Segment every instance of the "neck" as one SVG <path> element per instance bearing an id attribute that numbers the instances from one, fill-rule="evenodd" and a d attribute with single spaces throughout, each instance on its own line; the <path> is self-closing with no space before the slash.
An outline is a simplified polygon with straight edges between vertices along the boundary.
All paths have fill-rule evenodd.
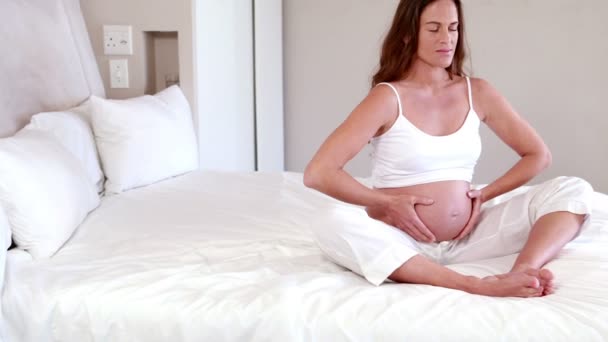
<path id="1" fill-rule="evenodd" d="M 413 63 L 410 70 L 409 74 L 406 79 L 414 83 L 420 84 L 424 86 L 435 88 L 443 85 L 450 80 L 450 76 L 448 72 L 443 68 L 430 65 L 421 60 L 417 58 Z"/>

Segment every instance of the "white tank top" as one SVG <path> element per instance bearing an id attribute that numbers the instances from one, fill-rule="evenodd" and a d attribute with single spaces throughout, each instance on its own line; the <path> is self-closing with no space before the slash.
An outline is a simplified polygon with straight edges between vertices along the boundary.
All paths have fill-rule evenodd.
<path id="1" fill-rule="evenodd" d="M 411 123 L 403 114 L 401 101 L 397 89 L 389 83 L 379 83 L 389 86 L 397 96 L 399 111 L 399 115 L 390 129 L 381 135 L 372 139 L 371 143 L 373 147 L 372 158 L 372 178 L 373 186 L 377 188 L 390 188 L 401 187 L 447 180 L 463 180 L 471 183 L 475 165 L 481 153 L 481 141 L 479 133 L 480 120 L 473 107 L 470 83 L 468 76 L 466 79 L 468 91 L 469 111 L 462 126 L 454 133 L 442 136 L 435 136 L 424 132 Z"/>

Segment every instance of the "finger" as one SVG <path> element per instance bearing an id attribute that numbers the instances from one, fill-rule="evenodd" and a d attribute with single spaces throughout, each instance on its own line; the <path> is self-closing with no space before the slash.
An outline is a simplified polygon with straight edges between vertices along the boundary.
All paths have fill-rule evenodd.
<path id="1" fill-rule="evenodd" d="M 467 192 L 467 196 L 472 199 L 476 198 L 477 196 L 478 198 L 478 190 L 471 190 Z"/>
<path id="2" fill-rule="evenodd" d="M 412 226 L 407 227 L 407 229 L 408 232 L 416 241 L 421 242 L 427 242 L 428 240 L 429 239 Z"/>
<path id="3" fill-rule="evenodd" d="M 463 230 L 459 233 L 460 234 L 453 239 L 458 240 L 460 240 L 461 239 L 469 233 L 472 228 L 472 225 L 468 224 L 467 225 Z"/>
<path id="4" fill-rule="evenodd" d="M 468 220 L 474 224 L 477 220 L 480 214 L 480 206 L 479 204 L 475 204 L 473 210 L 471 214 L 471 218 Z"/>
<path id="5" fill-rule="evenodd" d="M 426 237 L 419 232 L 410 225 L 408 224 L 402 223 L 398 228 L 405 232 L 417 241 L 422 242 L 426 241 Z"/>
<path id="6" fill-rule="evenodd" d="M 419 231 L 425 238 L 428 242 L 434 242 L 436 239 L 434 235 L 424 224 L 420 219 L 416 217 L 416 218 L 412 220 L 412 223 L 415 229 Z"/>
<path id="7" fill-rule="evenodd" d="M 412 204 L 432 205 L 434 202 L 434 200 L 430 198 L 426 197 L 414 196 L 412 202 Z"/>
<path id="8" fill-rule="evenodd" d="M 454 239 L 455 240 L 460 240 L 468 231 L 468 224 Z"/>
<path id="9" fill-rule="evenodd" d="M 435 241 L 435 237 L 433 233 L 418 219 L 413 219 L 411 223 L 413 227 L 412 228 L 419 232 L 424 238 L 426 242 L 431 242 Z"/>
<path id="10" fill-rule="evenodd" d="M 473 208 L 473 210 L 471 214 L 471 216 L 465 227 L 454 240 L 458 240 L 462 238 L 468 234 L 475 226 L 477 222 L 479 215 L 479 210 L 476 210 L 476 208 Z"/>
<path id="11" fill-rule="evenodd" d="M 482 201 L 480 197 L 476 197 L 474 200 L 474 205 L 478 208 L 480 208 L 482 204 Z"/>
<path id="12" fill-rule="evenodd" d="M 478 198 L 477 198 L 473 200 L 473 206 L 470 220 L 468 221 L 473 221 L 477 219 L 480 214 L 481 208 L 481 200 Z"/>
<path id="13" fill-rule="evenodd" d="M 465 237 L 473 230 L 475 226 L 475 222 L 474 220 L 470 220 L 469 222 L 461 232 L 455 239 L 457 240 L 461 239 Z"/>

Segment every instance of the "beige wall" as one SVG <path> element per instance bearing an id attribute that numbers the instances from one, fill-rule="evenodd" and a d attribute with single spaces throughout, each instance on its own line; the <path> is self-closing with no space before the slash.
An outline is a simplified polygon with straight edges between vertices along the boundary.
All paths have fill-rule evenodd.
<path id="1" fill-rule="evenodd" d="M 179 56 L 178 51 L 179 47 L 177 34 L 170 32 L 156 32 L 149 38 L 151 46 L 149 50 L 154 51 L 151 53 L 154 63 L 154 67 L 148 69 L 153 72 L 147 76 L 151 79 L 154 78 L 154 89 L 148 93 L 156 93 L 179 81 Z M 152 57 L 147 60 L 152 60 Z"/>
<path id="2" fill-rule="evenodd" d="M 247 1 L 243 0 L 81 0 L 83 12 L 109 98 L 126 98 L 156 91 L 155 85 L 163 82 L 158 80 L 150 62 L 156 60 L 156 72 L 161 68 L 169 74 L 174 66 L 174 55 L 167 55 L 155 48 L 161 46 L 175 47 L 174 39 L 154 39 L 144 31 L 178 31 L 180 84 L 193 109 L 193 116 L 199 142 L 200 168 L 235 171 L 251 171 L 255 170 L 276 171 L 283 169 L 283 91 L 281 34 L 282 14 L 282 0 Z M 134 53 L 129 59 L 130 89 L 108 89 L 108 60 L 115 57 L 103 55 L 102 28 L 104 24 L 133 25 Z M 255 18 L 255 41 L 253 36 L 254 14 Z"/>
<path id="3" fill-rule="evenodd" d="M 150 74 L 146 49 L 154 48 L 150 41 L 146 42 L 144 31 L 177 31 L 178 35 L 180 79 L 180 85 L 196 113 L 196 107 L 194 83 L 193 20 L 192 0 L 174 0 L 170 1 L 162 0 L 81 0 L 81 6 L 93 48 L 98 62 L 108 98 L 126 98 L 141 95 L 147 92 L 154 92 L 156 89 L 146 89 L 146 85 L 155 84 L 155 80 L 148 82 L 147 78 L 157 76 Z M 133 55 L 127 56 L 106 56 L 103 52 L 103 25 L 131 25 L 133 32 Z M 127 58 L 129 62 L 129 89 L 115 89 L 109 88 L 109 60 L 115 58 Z"/>
<path id="4" fill-rule="evenodd" d="M 472 51 L 473 75 L 487 79 L 503 93 L 520 113 L 539 131 L 553 152 L 553 166 L 535 181 L 558 175 L 574 175 L 587 178 L 599 191 L 608 192 L 608 179 L 605 175 L 608 167 L 608 133 L 608 107 L 604 101 L 608 93 L 606 79 L 608 75 L 608 22 L 608 0 L 508 0 L 464 0 L 469 43 Z M 284 0 L 286 166 L 288 170 L 301 171 L 323 140 L 346 116 L 368 91 L 369 80 L 377 63 L 380 40 L 390 22 L 397 0 L 369 0 L 356 2 L 349 0 Z M 481 130 L 485 147 L 473 181 L 489 182 L 504 172 L 517 157 L 485 128 Z M 364 176 L 369 175 L 369 156 L 366 148 L 346 168 L 354 174 Z"/>

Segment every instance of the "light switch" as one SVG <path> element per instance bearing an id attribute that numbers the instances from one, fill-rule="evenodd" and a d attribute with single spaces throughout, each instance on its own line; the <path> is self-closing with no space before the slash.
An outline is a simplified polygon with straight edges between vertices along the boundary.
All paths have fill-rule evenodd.
<path id="1" fill-rule="evenodd" d="M 104 43 L 104 55 L 133 55 L 132 40 L 132 27 L 124 25 L 103 25 Z"/>
<path id="2" fill-rule="evenodd" d="M 110 62 L 110 88 L 129 88 L 128 59 L 111 59 Z"/>

